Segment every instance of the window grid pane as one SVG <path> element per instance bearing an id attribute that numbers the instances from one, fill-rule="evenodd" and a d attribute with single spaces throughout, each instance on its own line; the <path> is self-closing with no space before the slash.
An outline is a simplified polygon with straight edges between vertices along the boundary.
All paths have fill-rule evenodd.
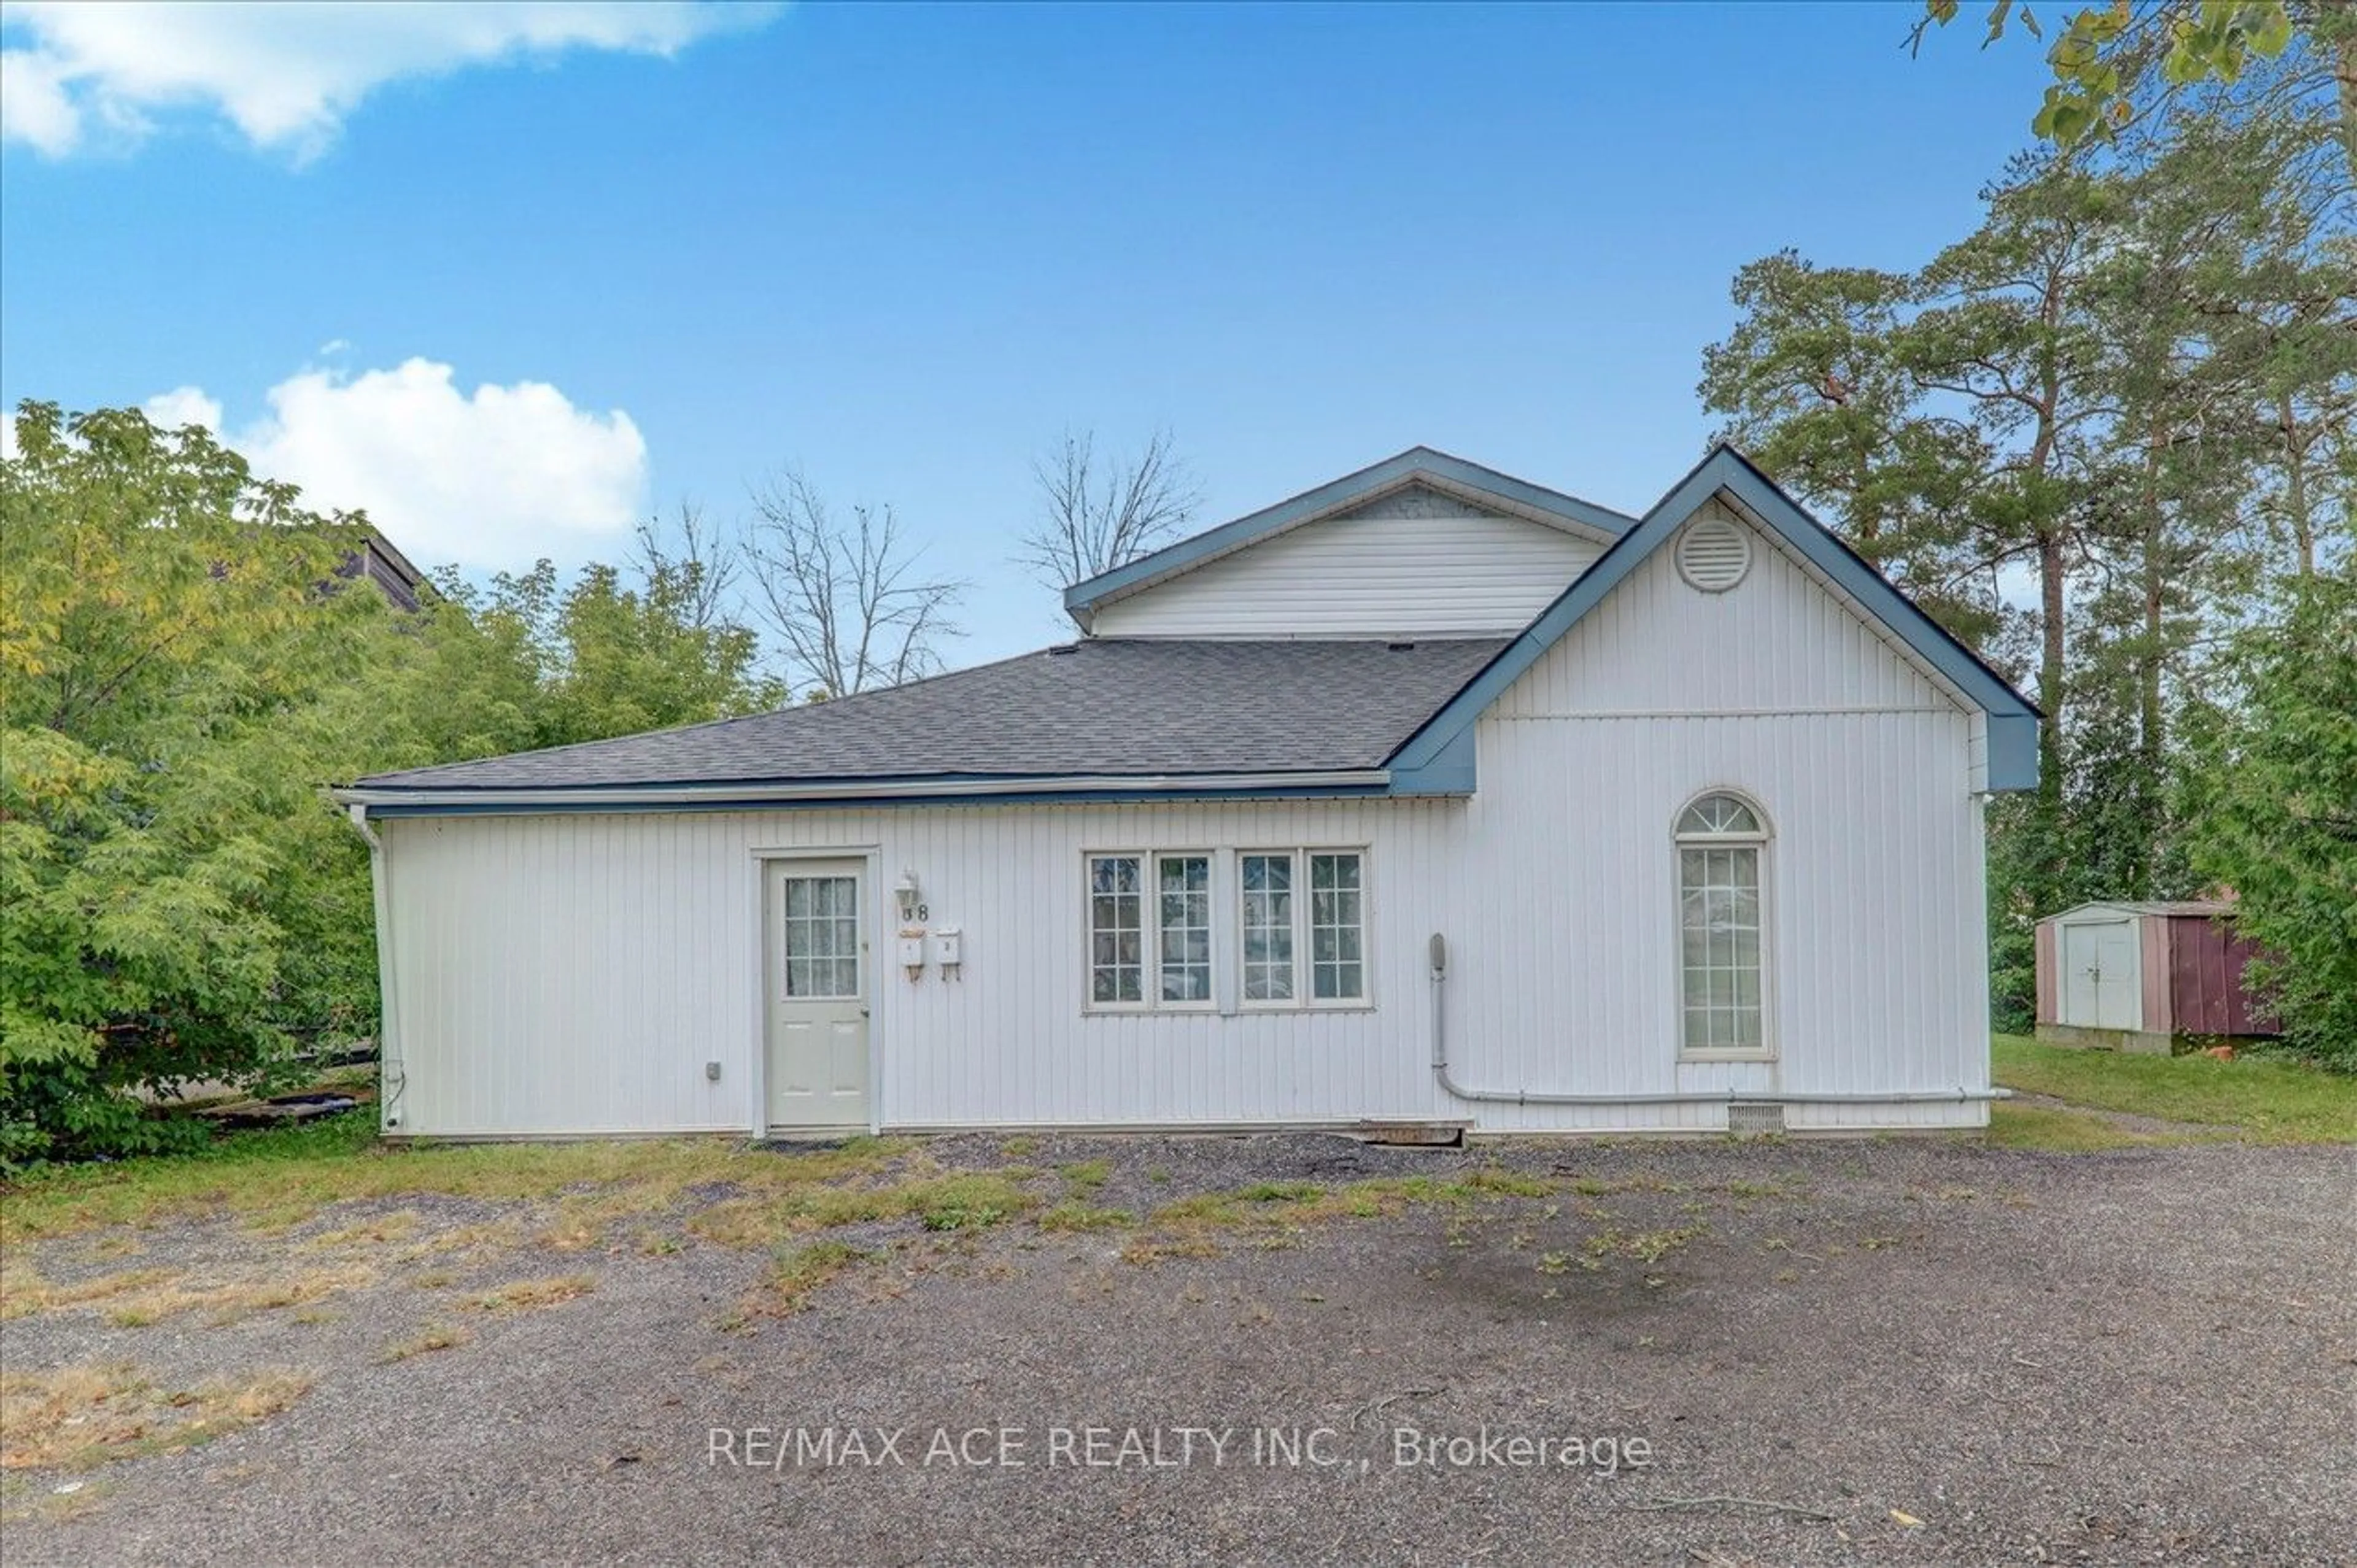
<path id="1" fill-rule="evenodd" d="M 794 998 L 852 998 L 859 994 L 856 877 L 799 876 L 786 879 L 784 929 L 786 995 Z"/>
<path id="2" fill-rule="evenodd" d="M 1207 1002 L 1211 998 L 1210 859 L 1206 854 L 1157 856 L 1159 961 L 1159 997 L 1165 1002 Z"/>
<path id="3" fill-rule="evenodd" d="M 1246 854 L 1240 857 L 1243 949 L 1243 995 L 1246 1001 L 1289 1001 L 1295 997 L 1293 860 L 1291 854 Z"/>
<path id="4" fill-rule="evenodd" d="M 1759 1049 L 1764 1042 L 1760 990 L 1761 942 L 1758 848 L 1741 845 L 1679 850 L 1683 1009 L 1685 1044 L 1688 1049 Z M 1726 802 L 1750 821 L 1749 812 L 1735 801 Z M 1716 825 L 1702 832 L 1727 831 Z"/>
<path id="5" fill-rule="evenodd" d="M 1116 1004 L 1143 1002 L 1143 898 L 1140 861 L 1137 856 L 1097 856 L 1090 858 L 1091 995 L 1094 1004 Z"/>
<path id="6" fill-rule="evenodd" d="M 1308 855 L 1312 996 L 1318 1000 L 1356 1000 L 1364 997 L 1361 857 L 1355 854 L 1315 854 Z"/>

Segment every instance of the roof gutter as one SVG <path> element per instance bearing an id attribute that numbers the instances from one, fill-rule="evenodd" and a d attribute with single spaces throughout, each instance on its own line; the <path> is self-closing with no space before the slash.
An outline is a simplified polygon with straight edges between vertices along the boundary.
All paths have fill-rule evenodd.
<path id="1" fill-rule="evenodd" d="M 333 791 L 336 800 L 350 808 L 479 807 L 489 810 L 550 808 L 744 805 L 830 801 L 914 800 L 1082 793 L 1117 797 L 1310 789 L 1379 790 L 1391 783 L 1390 768 L 1306 772 L 856 779 L 815 781 L 520 788 L 411 787 L 359 785 Z"/>

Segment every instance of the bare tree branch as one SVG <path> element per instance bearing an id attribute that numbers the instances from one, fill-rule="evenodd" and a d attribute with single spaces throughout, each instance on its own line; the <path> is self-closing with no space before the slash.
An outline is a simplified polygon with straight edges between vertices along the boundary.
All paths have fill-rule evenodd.
<path id="1" fill-rule="evenodd" d="M 1202 498 L 1186 464 L 1177 456 L 1168 431 L 1155 432 L 1135 460 L 1125 463 L 1098 458 L 1093 432 L 1066 432 L 1060 447 L 1034 461 L 1041 509 L 1036 521 L 1018 542 L 1015 559 L 1034 570 L 1047 585 L 1061 589 L 1146 554 L 1186 528 Z"/>
<path id="2" fill-rule="evenodd" d="M 847 522 L 835 518 L 823 498 L 798 470 L 790 469 L 752 494 L 755 516 L 744 562 L 755 613 L 777 640 L 791 682 L 811 698 L 834 697 L 899 684 L 941 669 L 940 644 L 960 634 L 949 616 L 967 585 L 956 579 L 921 577 L 915 572 L 922 551 L 910 547 L 890 506 L 855 504 Z"/>
<path id="3" fill-rule="evenodd" d="M 673 585 L 680 597 L 682 619 L 697 629 L 708 629 L 730 618 L 726 612 L 744 575 L 744 542 L 707 519 L 704 506 L 683 499 L 668 522 L 660 517 L 641 521 L 636 528 L 629 563 L 645 583 Z"/>

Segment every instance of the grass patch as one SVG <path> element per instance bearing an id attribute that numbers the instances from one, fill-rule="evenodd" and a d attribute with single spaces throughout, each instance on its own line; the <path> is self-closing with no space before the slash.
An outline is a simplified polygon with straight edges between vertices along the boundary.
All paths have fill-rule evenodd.
<path id="1" fill-rule="evenodd" d="M 2128 1130 L 2097 1114 L 2067 1107 L 2050 1107 L 1996 1101 L 1991 1105 L 1989 1125 L 1984 1137 L 1988 1146 L 2072 1153 L 2089 1153 L 2154 1144 L 2169 1140 Z"/>
<path id="2" fill-rule="evenodd" d="M 1110 1179 L 1111 1166 L 1109 1160 L 1098 1159 L 1090 1161 L 1069 1164 L 1057 1167 L 1058 1173 L 1069 1185 L 1072 1197 L 1087 1198 Z"/>
<path id="3" fill-rule="evenodd" d="M 289 1126 L 223 1136 L 199 1152 L 90 1165 L 47 1167 L 0 1192 L 0 1237 L 12 1244 L 111 1226 L 145 1226 L 200 1215 L 229 1215 L 267 1230 L 299 1223 L 334 1203 L 430 1194 L 483 1200 L 552 1200 L 573 1196 L 563 1219 L 582 1228 L 675 1206 L 694 1188 L 726 1185 L 751 1192 L 778 1192 L 875 1174 L 909 1151 L 906 1140 L 856 1138 L 838 1148 L 787 1154 L 718 1139 L 450 1145 L 386 1144 L 377 1137 L 373 1114 L 366 1111 Z"/>
<path id="4" fill-rule="evenodd" d="M 2292 1062 L 2245 1058 L 2222 1061 L 2204 1056 L 2159 1057 L 2046 1046 L 2021 1036 L 1997 1035 L 1993 1041 L 1995 1078 L 2004 1086 L 2101 1110 L 2172 1121 L 2233 1127 L 2249 1141 L 2266 1144 L 2357 1143 L 2357 1079 Z M 2024 1110 L 1999 1104 L 1996 1112 Z"/>
<path id="5" fill-rule="evenodd" d="M 503 1285 L 469 1301 L 467 1305 L 476 1310 L 492 1313 L 509 1313 L 533 1310 L 560 1305 L 587 1294 L 595 1288 L 595 1280 L 585 1273 L 536 1280 L 517 1282 Z"/>
<path id="6" fill-rule="evenodd" d="M 389 1344 L 380 1354 L 379 1361 L 389 1364 L 400 1362 L 418 1356 L 459 1347 L 472 1340 L 471 1331 L 462 1326 L 438 1324 L 429 1326 L 410 1337 Z"/>
<path id="7" fill-rule="evenodd" d="M 20 1258 L 12 1257 L 0 1262 L 0 1320 L 12 1319 L 102 1302 L 126 1294 L 151 1291 L 178 1277 L 173 1270 L 149 1268 L 110 1274 L 69 1284 L 50 1283 Z"/>
<path id="8" fill-rule="evenodd" d="M 0 1469 L 87 1469 L 108 1462 L 180 1451 L 255 1423 L 286 1408 L 310 1389 L 311 1374 L 289 1369 L 265 1370 L 243 1377 L 211 1380 L 183 1390 L 169 1390 L 136 1367 L 122 1363 L 85 1363 L 45 1373 L 0 1375 Z"/>

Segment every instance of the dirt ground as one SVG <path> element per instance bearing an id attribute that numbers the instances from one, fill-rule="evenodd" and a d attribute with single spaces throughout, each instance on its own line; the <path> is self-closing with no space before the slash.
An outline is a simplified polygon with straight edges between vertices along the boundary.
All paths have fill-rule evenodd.
<path id="1" fill-rule="evenodd" d="M 2348 1563 L 2357 1514 L 2357 1159 L 2350 1149 L 2202 1145 L 2061 1156 L 1945 1142 L 1543 1144 L 1408 1152 L 1319 1138 L 949 1140 L 926 1154 L 952 1168 L 1025 1167 L 1039 1207 L 856 1223 L 769 1256 L 670 1223 L 552 1240 L 530 1206 L 425 1196 L 340 1205 L 275 1235 L 225 1219 L 39 1242 L 31 1260 L 55 1299 L 0 1324 L 21 1450 L 31 1390 L 55 1384 L 53 1444 L 6 1473 L 6 1563 L 114 1564 L 1366 1562 L 1598 1564 Z M 167 1310 L 125 1286 L 76 1304 L 73 1287 L 145 1269 L 187 1291 L 299 1255 L 313 1293 L 283 1302 L 216 1289 L 209 1311 Z M 75 1456 L 74 1436 L 131 1414 L 149 1423 L 103 1463 Z M 74 1405 L 73 1377 L 113 1391 Z"/>

